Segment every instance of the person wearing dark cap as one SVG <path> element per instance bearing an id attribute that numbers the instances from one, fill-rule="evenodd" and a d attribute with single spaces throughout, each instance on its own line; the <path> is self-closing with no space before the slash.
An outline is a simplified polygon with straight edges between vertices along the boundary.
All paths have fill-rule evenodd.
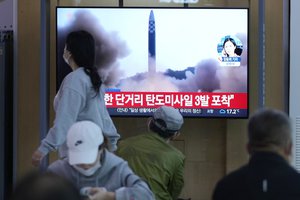
<path id="1" fill-rule="evenodd" d="M 129 162 L 128 163 L 135 173 L 144 179 L 149 185 L 157 200 L 162 200 L 177 199 L 180 194 L 184 184 L 183 172 L 185 156 L 168 142 L 176 138 L 179 134 L 184 121 L 182 116 L 178 110 L 172 107 L 162 106 L 157 109 L 148 121 L 148 131 L 147 133 L 128 138 L 123 140 L 118 143 L 118 149 L 115 153 Z"/>
<path id="2" fill-rule="evenodd" d="M 287 114 L 281 111 L 274 109 L 266 108 L 256 111 L 251 117 L 248 124 L 248 140 L 247 149 L 250 155 L 250 160 L 247 164 L 225 176 L 217 184 L 213 193 L 213 200 L 300 200 L 300 174 L 289 164 L 292 151 L 292 137 L 291 133 L 292 129 L 290 120 Z"/>
<path id="3" fill-rule="evenodd" d="M 87 196 L 89 200 L 129 200 L 134 199 L 153 200 L 154 196 L 147 184 L 131 170 L 126 161 L 110 152 L 104 148 L 104 139 L 102 131 L 98 125 L 90 121 L 80 121 L 71 126 L 67 134 L 68 157 L 62 160 L 61 159 L 54 162 L 48 167 L 48 171 L 64 177 L 72 182 L 78 189 L 83 196 Z"/>

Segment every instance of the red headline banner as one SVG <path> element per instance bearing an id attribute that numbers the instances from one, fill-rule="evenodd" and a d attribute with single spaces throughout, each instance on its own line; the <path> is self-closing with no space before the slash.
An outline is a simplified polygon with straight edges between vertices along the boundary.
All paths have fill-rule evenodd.
<path id="1" fill-rule="evenodd" d="M 156 107 L 164 105 L 171 106 L 177 108 L 202 108 L 223 109 L 227 108 L 246 109 L 248 104 L 247 99 L 247 93 L 206 93 L 198 92 L 200 93 L 173 92 L 175 93 L 169 92 L 107 92 L 104 97 L 107 108 L 122 107 L 130 107 L 134 108 L 145 107 Z"/>

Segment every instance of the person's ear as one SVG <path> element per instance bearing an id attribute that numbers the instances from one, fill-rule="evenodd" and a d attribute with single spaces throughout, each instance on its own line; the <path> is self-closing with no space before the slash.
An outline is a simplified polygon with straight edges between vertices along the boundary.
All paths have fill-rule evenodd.
<path id="1" fill-rule="evenodd" d="M 181 133 L 182 132 L 178 131 L 176 133 L 176 137 L 179 137 Z"/>
<path id="2" fill-rule="evenodd" d="M 178 132 L 174 132 L 176 133 L 172 136 L 171 136 L 170 140 L 174 140 L 180 135 L 180 131 L 176 131 Z"/>
<path id="3" fill-rule="evenodd" d="M 285 149 L 284 147 L 284 152 L 286 156 L 288 156 L 292 155 L 292 142 L 289 142 L 288 145 L 286 145 Z"/>
<path id="4" fill-rule="evenodd" d="M 147 122 L 148 132 L 150 129 L 150 124 L 153 118 L 151 117 L 150 116 L 147 120 Z"/>

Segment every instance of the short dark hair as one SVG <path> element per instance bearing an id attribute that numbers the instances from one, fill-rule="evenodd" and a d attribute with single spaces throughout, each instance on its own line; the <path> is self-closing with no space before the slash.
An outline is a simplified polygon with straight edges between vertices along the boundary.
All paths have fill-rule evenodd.
<path id="1" fill-rule="evenodd" d="M 17 184 L 15 188 L 11 197 L 11 200 L 83 200 L 80 194 L 78 189 L 70 182 L 65 179 L 64 178 L 49 172 L 43 173 L 35 171 L 29 173 L 22 178 Z"/>
<path id="2" fill-rule="evenodd" d="M 287 114 L 282 111 L 274 109 L 269 108 L 265 108 L 257 111 L 253 114 L 249 121 L 248 126 L 248 134 L 249 144 L 252 149 L 261 148 L 266 148 L 274 146 L 276 147 L 283 148 L 291 142 L 291 123 L 289 118 Z"/>
<path id="3" fill-rule="evenodd" d="M 161 119 L 154 119 L 152 116 L 151 119 L 149 126 L 150 130 L 156 133 L 162 137 L 166 139 L 170 138 L 171 137 L 177 133 L 178 131 L 167 130 L 166 127 L 166 123 Z M 161 130 L 163 129 L 159 127 L 164 127 L 165 130 Z"/>

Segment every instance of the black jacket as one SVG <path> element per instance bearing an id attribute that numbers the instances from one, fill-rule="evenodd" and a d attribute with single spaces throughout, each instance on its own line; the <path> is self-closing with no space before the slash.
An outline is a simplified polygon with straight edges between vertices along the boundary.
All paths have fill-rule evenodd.
<path id="1" fill-rule="evenodd" d="M 293 168 L 280 156 L 274 153 L 266 152 L 258 152 L 252 155 L 248 164 L 233 172 L 226 176 L 218 182 L 213 193 L 213 200 L 300 200 L 300 174 Z"/>

